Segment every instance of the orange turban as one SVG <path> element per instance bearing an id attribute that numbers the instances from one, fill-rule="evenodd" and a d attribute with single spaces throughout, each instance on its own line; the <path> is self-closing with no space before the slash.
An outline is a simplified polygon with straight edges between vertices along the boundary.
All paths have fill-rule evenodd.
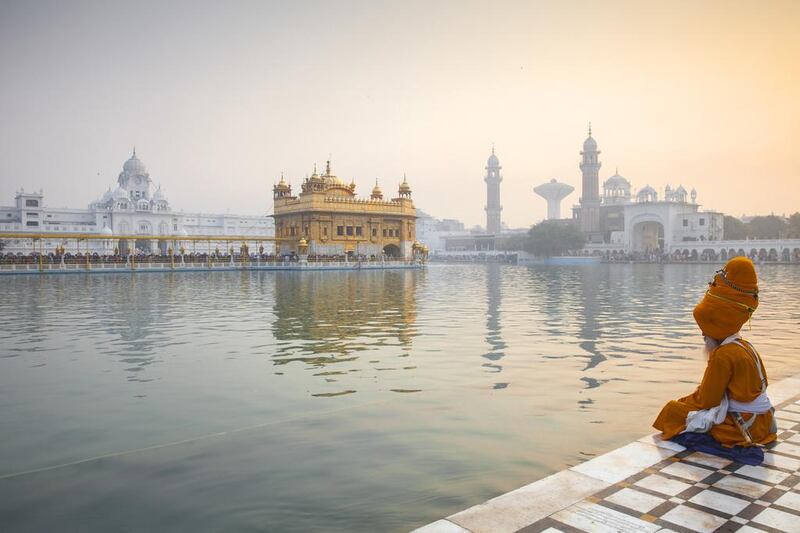
<path id="1" fill-rule="evenodd" d="M 745 257 L 735 257 L 727 262 L 724 268 L 718 271 L 701 301 L 695 308 L 693 314 L 696 321 L 704 335 L 717 340 L 722 340 L 738 332 L 747 321 L 758 306 L 758 291 L 757 278 L 754 266 L 751 260 Z"/>

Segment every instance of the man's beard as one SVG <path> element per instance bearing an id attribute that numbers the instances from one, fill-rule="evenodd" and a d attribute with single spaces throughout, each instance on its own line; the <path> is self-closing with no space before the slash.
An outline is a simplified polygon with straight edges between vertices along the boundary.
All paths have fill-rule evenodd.
<path id="1" fill-rule="evenodd" d="M 715 349 L 719 346 L 719 342 L 712 338 L 704 335 L 704 342 L 703 352 L 705 356 L 706 360 L 708 359 Z"/>

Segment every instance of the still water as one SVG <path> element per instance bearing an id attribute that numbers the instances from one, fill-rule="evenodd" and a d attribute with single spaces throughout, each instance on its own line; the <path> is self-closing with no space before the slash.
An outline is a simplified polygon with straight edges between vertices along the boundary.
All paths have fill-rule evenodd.
<path id="1" fill-rule="evenodd" d="M 665 400 L 691 392 L 704 369 L 700 338 L 690 313 L 717 265 L 611 265 L 548 267 L 433 265 L 422 271 L 334 272 L 239 272 L 121 275 L 7 276 L 0 279 L 0 531 L 402 531 L 427 523 L 649 433 L 650 423 Z M 789 266 L 760 267 L 762 297 L 748 336 L 762 353 L 772 380 L 798 372 L 800 337 L 800 269 Z"/>

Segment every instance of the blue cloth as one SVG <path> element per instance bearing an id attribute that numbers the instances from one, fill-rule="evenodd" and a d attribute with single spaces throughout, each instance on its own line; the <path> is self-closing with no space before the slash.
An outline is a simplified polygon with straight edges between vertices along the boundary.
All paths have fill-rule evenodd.
<path id="1" fill-rule="evenodd" d="M 748 447 L 738 446 L 727 448 L 723 446 L 706 433 L 698 433 L 691 432 L 679 434 L 675 436 L 670 440 L 679 444 L 690 450 L 702 452 L 728 459 L 739 463 L 756 466 L 761 464 L 764 459 L 764 453 L 761 447 L 755 446 Z"/>

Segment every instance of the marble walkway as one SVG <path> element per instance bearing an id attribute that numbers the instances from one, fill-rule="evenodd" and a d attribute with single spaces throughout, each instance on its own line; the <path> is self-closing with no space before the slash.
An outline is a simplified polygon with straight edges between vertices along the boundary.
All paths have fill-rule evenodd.
<path id="1" fill-rule="evenodd" d="M 767 447 L 763 465 L 756 467 L 744 465 L 706 454 L 687 451 L 684 447 L 652 435 L 418 529 L 416 533 L 593 532 L 760 532 L 800 532 L 800 374 L 769 385 L 769 394 L 776 408 L 779 441 Z"/>

